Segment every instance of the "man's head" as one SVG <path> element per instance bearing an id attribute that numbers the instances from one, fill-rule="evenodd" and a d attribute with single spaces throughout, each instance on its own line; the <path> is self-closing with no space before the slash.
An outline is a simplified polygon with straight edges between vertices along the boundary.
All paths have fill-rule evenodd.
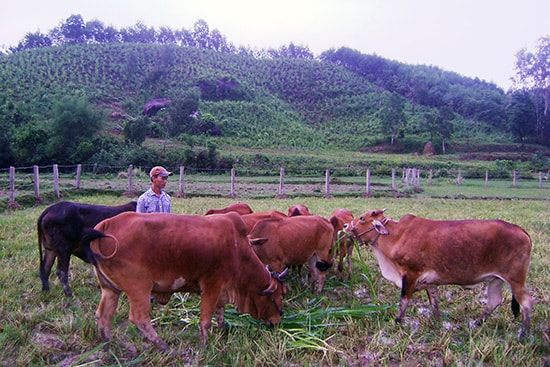
<path id="1" fill-rule="evenodd" d="M 167 177 L 173 175 L 173 173 L 166 170 L 164 167 L 160 166 L 156 166 L 152 168 L 150 172 L 150 177 L 152 180 L 157 177 Z"/>
<path id="2" fill-rule="evenodd" d="M 164 167 L 160 166 L 156 166 L 151 169 L 150 174 L 150 178 L 153 185 L 159 187 L 157 188 L 162 189 L 166 186 L 167 178 L 167 177 L 173 175 L 173 173 L 166 170 Z"/>

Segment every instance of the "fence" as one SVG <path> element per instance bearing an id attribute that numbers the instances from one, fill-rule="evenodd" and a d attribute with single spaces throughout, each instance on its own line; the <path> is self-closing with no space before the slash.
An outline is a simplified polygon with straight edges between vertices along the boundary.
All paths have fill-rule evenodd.
<path id="1" fill-rule="evenodd" d="M 358 170 L 351 174 L 348 168 L 340 170 L 336 168 L 327 169 L 323 172 L 317 171 L 300 172 L 292 171 L 290 175 L 281 167 L 278 172 L 253 172 L 249 170 L 243 171 L 241 177 L 235 167 L 231 170 L 228 178 L 227 172 L 206 171 L 181 166 L 179 169 L 177 191 L 171 192 L 175 197 L 200 196 L 253 197 L 270 197 L 285 198 L 289 196 L 321 196 L 328 199 L 336 195 L 345 195 L 369 197 L 380 195 L 408 195 L 425 191 L 430 191 L 430 187 L 448 185 L 460 194 L 457 188 L 476 185 L 488 189 L 493 188 L 501 192 L 503 188 L 537 188 L 543 191 L 534 195 L 537 198 L 548 199 L 550 186 L 548 175 L 541 172 L 525 174 L 514 170 L 511 175 L 512 180 L 507 183 L 503 180 L 490 180 L 490 172 L 486 171 L 484 180 L 465 179 L 462 171 L 458 170 L 454 179 L 435 178 L 432 170 L 425 172 L 417 168 L 391 169 L 387 176 L 372 176 L 370 169 Z M 141 168 L 127 167 L 101 167 L 97 165 L 60 166 L 56 164 L 51 166 L 41 167 L 37 166 L 20 168 L 10 167 L 7 171 L 7 177 L 0 172 L 0 193 L 2 200 L 7 202 L 8 207 L 17 207 L 17 197 L 32 195 L 36 203 L 42 202 L 41 192 L 53 193 L 56 198 L 62 198 L 62 191 L 95 190 L 109 192 L 117 192 L 132 197 L 146 190 L 151 182 L 148 176 Z M 494 196 L 502 196 L 497 191 Z M 532 192 L 527 196 L 533 196 Z"/>

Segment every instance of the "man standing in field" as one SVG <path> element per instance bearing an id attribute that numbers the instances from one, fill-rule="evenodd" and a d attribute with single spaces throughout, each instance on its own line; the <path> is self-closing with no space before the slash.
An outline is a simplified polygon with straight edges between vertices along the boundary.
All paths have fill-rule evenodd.
<path id="1" fill-rule="evenodd" d="M 138 198 L 136 212 L 141 213 L 147 213 L 160 212 L 171 213 L 171 197 L 165 192 L 163 190 L 167 183 L 168 176 L 174 175 L 173 173 L 168 171 L 162 166 L 155 166 L 150 170 L 151 187 Z"/>

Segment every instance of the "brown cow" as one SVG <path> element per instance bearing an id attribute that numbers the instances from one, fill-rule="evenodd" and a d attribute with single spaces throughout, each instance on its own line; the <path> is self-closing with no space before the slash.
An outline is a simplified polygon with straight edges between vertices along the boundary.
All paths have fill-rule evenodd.
<path id="1" fill-rule="evenodd" d="M 245 224 L 247 228 L 248 234 L 256 224 L 260 221 L 266 219 L 274 219 L 285 218 L 288 216 L 283 213 L 279 211 L 273 210 L 271 211 L 259 212 L 248 214 L 242 215 L 241 217 Z"/>
<path id="2" fill-rule="evenodd" d="M 409 214 L 402 217 L 398 223 L 384 216 L 384 210 L 371 210 L 345 226 L 345 231 L 362 243 L 370 243 L 378 261 L 383 276 L 402 288 L 399 314 L 396 319 L 397 323 L 402 320 L 409 301 L 415 291 L 426 289 L 434 315 L 439 320 L 437 285 L 450 284 L 468 287 L 487 281 L 487 305 L 477 324 L 483 322 L 502 301 L 502 286 L 505 281 L 510 285 L 512 292 L 512 309 L 515 316 L 519 315 L 520 307 L 523 314 L 521 338 L 529 333 L 533 300 L 525 284 L 530 261 L 531 239 L 526 231 L 515 225 L 499 220 L 430 220 Z"/>
<path id="3" fill-rule="evenodd" d="M 319 216 L 298 216 L 275 219 L 267 219 L 259 221 L 253 228 L 249 235 L 250 242 L 253 246 L 254 250 L 262 262 L 275 271 L 282 271 L 283 267 L 302 265 L 308 263 L 312 284 L 317 284 L 317 292 L 321 291 L 329 268 L 332 266 L 332 258 L 331 254 L 334 229 L 328 220 Z"/>
<path id="4" fill-rule="evenodd" d="M 230 205 L 227 207 L 220 209 L 211 209 L 206 212 L 205 215 L 220 214 L 224 214 L 230 212 L 236 212 L 241 215 L 253 213 L 252 209 L 249 205 L 245 203 L 239 202 L 240 203 L 235 203 Z"/>
<path id="5" fill-rule="evenodd" d="M 292 205 L 288 210 L 288 215 L 289 217 L 301 215 L 311 215 L 311 214 L 308 207 L 304 205 L 298 204 L 296 205 Z"/>
<path id="6" fill-rule="evenodd" d="M 208 342 L 208 332 L 215 311 L 218 327 L 224 327 L 224 305 L 231 302 L 239 313 L 248 313 L 256 319 L 262 319 L 268 326 L 280 323 L 282 311 L 282 300 L 287 290 L 281 280 L 282 274 L 269 271 L 254 253 L 248 241 L 244 224 L 237 212 L 225 214 L 204 216 L 179 215 L 163 213 L 128 213 L 104 221 L 98 224 L 88 238 L 95 261 L 95 269 L 101 288 L 101 300 L 96 312 L 99 329 L 103 337 L 108 340 L 111 336 L 112 319 L 116 309 L 121 292 L 126 292 L 130 303 L 129 318 L 146 338 L 160 349 L 165 350 L 169 347 L 158 335 L 150 323 L 150 294 L 161 304 L 166 304 L 174 292 L 191 292 L 201 294 L 200 317 L 200 342 L 204 347 Z"/>
<path id="7" fill-rule="evenodd" d="M 338 275 L 341 280 L 344 276 L 343 269 L 344 269 L 343 264 L 345 258 L 347 261 L 347 266 L 348 274 L 352 275 L 352 254 L 354 243 L 353 239 L 343 233 L 342 232 L 345 224 L 351 222 L 354 218 L 353 213 L 347 209 L 341 208 L 333 211 L 329 220 L 334 227 L 335 235 L 335 244 L 333 248 L 334 254 L 334 258 L 338 257 Z"/>
<path id="8" fill-rule="evenodd" d="M 88 255 L 81 243 L 81 239 L 86 230 L 90 230 L 101 221 L 126 211 L 135 211 L 137 202 L 133 201 L 117 206 L 104 206 L 63 201 L 52 205 L 45 209 L 37 220 L 37 230 L 40 261 L 39 270 L 43 291 L 49 291 L 49 277 L 54 263 L 57 258 L 57 266 L 56 273 L 60 281 L 66 296 L 71 297 L 72 293 L 68 282 L 69 276 L 70 257 L 71 253 L 89 263 Z"/>

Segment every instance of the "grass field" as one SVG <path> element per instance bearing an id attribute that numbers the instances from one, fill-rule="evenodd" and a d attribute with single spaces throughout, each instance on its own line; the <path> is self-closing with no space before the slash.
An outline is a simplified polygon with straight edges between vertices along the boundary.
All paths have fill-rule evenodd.
<path id="1" fill-rule="evenodd" d="M 550 200 L 467 200 L 461 199 L 336 197 L 332 199 L 306 197 L 286 199 L 245 199 L 255 211 L 275 209 L 285 212 L 290 205 L 300 203 L 307 205 L 314 214 L 328 217 L 334 208 L 348 208 L 358 215 L 372 208 L 388 208 L 386 214 L 396 220 L 408 212 L 435 219 L 498 218 L 520 225 L 531 234 L 533 248 L 528 284 L 536 303 L 533 312 L 531 337 L 522 344 L 517 337 L 521 321 L 513 318 L 510 308 L 510 291 L 506 287 L 504 302 L 481 327 L 473 327 L 473 321 L 481 314 L 485 300 L 484 286 L 469 291 L 453 286 L 442 287 L 440 305 L 442 323 L 433 321 L 425 292 L 416 293 L 402 324 L 393 323 L 400 290 L 382 278 L 373 254 L 366 247 L 354 252 L 354 274 L 343 283 L 332 273 L 320 295 L 304 287 L 297 273 L 288 277 L 290 291 L 284 302 L 284 317 L 281 325 L 271 331 L 246 315 L 237 315 L 231 305 L 227 307 L 228 334 L 224 335 L 214 326 L 211 331 L 210 346 L 204 350 L 199 349 L 198 315 L 199 299 L 197 295 L 175 294 L 167 306 L 154 305 L 151 315 L 159 335 L 174 349 L 170 354 L 155 350 L 128 321 L 128 301 L 123 295 L 115 316 L 111 348 L 106 352 L 100 342 L 94 315 L 100 296 L 98 285 L 90 266 L 72 258 L 70 283 L 74 294 L 72 299 L 65 298 L 58 280 L 52 275 L 50 293 L 42 293 L 38 272 L 38 255 L 36 235 L 36 220 L 46 205 L 6 213 L 0 216 L 0 302 L 0 364 L 6 366 L 105 366 L 206 366 L 402 366 L 550 366 Z M 173 212 L 202 215 L 209 208 L 223 207 L 236 201 L 228 198 L 193 197 L 173 199 Z M 98 195 L 74 198 L 80 202 L 114 205 L 129 200 L 124 197 Z M 502 187 L 501 196 L 505 197 L 513 189 Z"/>

